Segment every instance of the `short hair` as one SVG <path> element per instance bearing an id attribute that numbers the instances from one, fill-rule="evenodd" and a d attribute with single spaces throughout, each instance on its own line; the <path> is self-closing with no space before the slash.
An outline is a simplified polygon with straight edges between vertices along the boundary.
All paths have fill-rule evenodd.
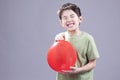
<path id="1" fill-rule="evenodd" d="M 74 11 L 77 15 L 79 18 L 81 15 L 81 11 L 79 7 L 75 4 L 69 3 L 65 3 L 65 5 L 64 3 L 60 9 L 59 9 L 57 13 L 60 19 L 63 17 L 61 17 L 64 10 L 70 10 Z"/>

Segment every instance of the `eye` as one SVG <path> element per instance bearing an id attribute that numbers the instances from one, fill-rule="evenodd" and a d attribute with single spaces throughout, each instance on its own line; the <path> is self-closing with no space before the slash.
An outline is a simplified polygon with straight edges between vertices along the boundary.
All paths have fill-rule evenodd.
<path id="1" fill-rule="evenodd" d="M 72 18 L 74 18 L 76 16 L 73 14 L 69 16 Z"/>
<path id="2" fill-rule="evenodd" d="M 67 20 L 67 17 L 65 16 L 62 17 L 63 20 Z"/>

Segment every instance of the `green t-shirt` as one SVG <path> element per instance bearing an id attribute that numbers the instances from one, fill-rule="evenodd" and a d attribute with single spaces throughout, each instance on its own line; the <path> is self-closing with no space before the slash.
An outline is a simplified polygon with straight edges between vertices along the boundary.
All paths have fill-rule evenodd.
<path id="1" fill-rule="evenodd" d="M 64 33 L 65 37 L 65 40 L 69 42 L 73 45 L 76 50 L 77 54 L 77 60 L 75 65 L 76 67 L 80 67 L 85 65 L 87 64 L 89 60 L 91 60 L 99 58 L 98 49 L 97 51 L 96 45 L 92 36 L 89 34 L 85 32 L 80 33 L 82 34 L 76 35 L 70 35 L 66 32 Z M 73 74 L 65 74 L 57 73 L 57 80 L 93 80 L 93 70 L 88 71 L 83 73 Z"/>

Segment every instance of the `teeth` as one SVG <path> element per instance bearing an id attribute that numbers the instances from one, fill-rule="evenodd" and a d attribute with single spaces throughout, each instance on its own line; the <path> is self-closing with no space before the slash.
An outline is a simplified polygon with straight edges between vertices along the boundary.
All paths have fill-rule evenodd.
<path id="1" fill-rule="evenodd" d="M 72 23 L 66 25 L 69 27 L 73 27 L 74 24 Z"/>

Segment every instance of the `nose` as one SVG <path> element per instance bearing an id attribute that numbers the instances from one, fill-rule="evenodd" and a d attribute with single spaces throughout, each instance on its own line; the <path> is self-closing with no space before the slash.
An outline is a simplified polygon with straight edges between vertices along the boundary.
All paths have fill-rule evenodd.
<path id="1" fill-rule="evenodd" d="M 69 17 L 68 16 L 67 21 L 71 21 L 71 18 Z"/>

